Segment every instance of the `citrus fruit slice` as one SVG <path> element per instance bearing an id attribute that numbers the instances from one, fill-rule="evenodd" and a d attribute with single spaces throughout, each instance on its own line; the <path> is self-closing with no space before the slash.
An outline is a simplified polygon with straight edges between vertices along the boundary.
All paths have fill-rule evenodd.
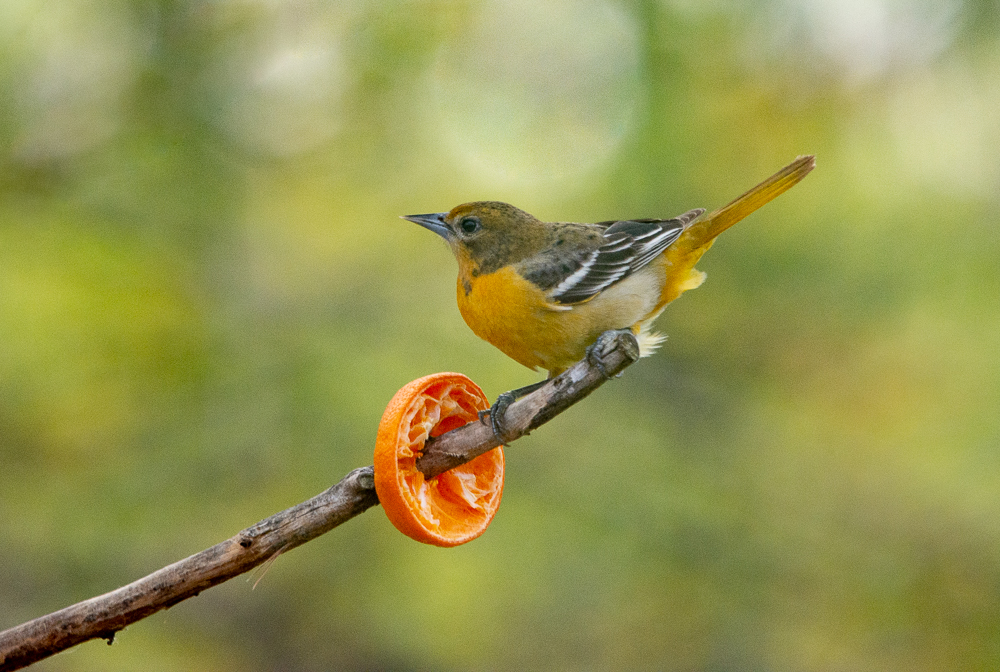
<path id="1" fill-rule="evenodd" d="M 387 406 L 380 423 L 374 456 L 375 486 L 380 501 L 389 519 L 398 530 L 419 542 L 448 547 L 468 542 L 482 534 L 493 518 L 501 500 L 504 472 L 504 456 L 501 446 L 428 480 L 414 465 L 429 437 L 434 437 L 478 419 L 478 412 L 489 408 L 490 404 L 480 388 L 463 374 L 445 372 L 429 375 L 411 382 L 398 391 Z"/>

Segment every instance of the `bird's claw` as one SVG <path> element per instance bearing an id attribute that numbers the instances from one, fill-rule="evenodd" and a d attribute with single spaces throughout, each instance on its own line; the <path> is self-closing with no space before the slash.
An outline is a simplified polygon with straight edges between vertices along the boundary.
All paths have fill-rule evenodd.
<path id="1" fill-rule="evenodd" d="M 548 381 L 544 380 L 533 384 L 502 393 L 490 409 L 478 412 L 480 422 L 486 424 L 486 416 L 489 415 L 491 427 L 495 436 L 502 444 L 506 444 L 522 435 L 516 431 L 511 433 L 506 426 L 505 418 L 508 407 L 519 399 L 543 387 Z"/>
<path id="2" fill-rule="evenodd" d="M 609 374 L 603 360 L 617 345 L 617 338 L 624 332 L 631 334 L 631 330 L 627 329 L 620 330 L 610 330 L 603 332 L 593 344 L 587 348 L 586 353 L 588 362 L 598 369 L 606 379 L 611 379 L 614 377 Z"/>
<path id="3" fill-rule="evenodd" d="M 504 421 L 507 408 L 518 398 L 511 392 L 505 392 L 498 396 L 497 400 L 489 409 L 477 412 L 481 423 L 486 424 L 486 416 L 489 415 L 489 423 L 494 434 L 501 443 L 506 443 L 509 439 Z"/>

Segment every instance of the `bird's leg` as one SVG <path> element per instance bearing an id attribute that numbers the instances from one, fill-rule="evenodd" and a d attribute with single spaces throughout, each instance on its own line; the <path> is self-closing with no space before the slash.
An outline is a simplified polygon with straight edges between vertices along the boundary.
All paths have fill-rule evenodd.
<path id="1" fill-rule="evenodd" d="M 607 371 L 602 359 L 617 347 L 617 339 L 621 334 L 626 333 L 634 336 L 632 330 L 627 328 L 618 330 L 610 330 L 603 332 L 593 344 L 587 348 L 586 353 L 588 362 L 594 366 L 608 379 L 612 378 Z"/>
<path id="2" fill-rule="evenodd" d="M 485 416 L 489 414 L 490 425 L 496 437 L 502 442 L 506 443 L 506 429 L 504 425 L 504 418 L 507 408 L 517 400 L 541 388 L 549 380 L 545 380 L 503 393 L 499 396 L 490 409 L 478 413 L 480 421 L 486 424 Z"/>
<path id="3" fill-rule="evenodd" d="M 553 377 L 550 371 L 550 378 L 536 383 L 506 392 L 500 395 L 490 409 L 478 412 L 480 422 L 486 424 L 486 416 L 489 415 L 490 425 L 495 435 L 502 443 L 506 443 L 508 438 L 504 424 L 504 417 L 509 406 L 517 400 L 539 389 Z M 639 357 L 638 347 L 632 329 L 609 330 L 602 333 L 594 343 L 586 349 L 586 359 L 608 379 L 612 378 L 604 364 L 603 359 L 619 346 L 619 337 L 627 333 L 630 337 L 631 347 L 626 349 L 631 353 L 633 361 Z"/>

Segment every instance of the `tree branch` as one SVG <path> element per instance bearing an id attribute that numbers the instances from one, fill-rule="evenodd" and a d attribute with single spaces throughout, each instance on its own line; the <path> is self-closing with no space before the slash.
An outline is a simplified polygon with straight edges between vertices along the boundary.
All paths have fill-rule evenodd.
<path id="1" fill-rule="evenodd" d="M 615 376 L 639 358 L 638 344 L 631 332 L 624 330 L 607 332 L 595 346 L 607 349 L 601 356 L 603 371 L 586 357 L 539 389 L 512 404 L 504 415 L 504 424 L 509 442 L 526 435 L 587 396 L 610 378 Z M 466 462 L 501 444 L 488 423 L 468 423 L 428 441 L 421 456 L 416 461 L 417 467 L 428 479 Z"/>
<path id="2" fill-rule="evenodd" d="M 0 672 L 19 669 L 90 639 L 103 638 L 112 643 L 117 630 L 198 594 L 204 590 L 246 572 L 283 553 L 325 533 L 377 504 L 372 466 L 356 469 L 323 493 L 261 521 L 229 539 L 120 588 L 0 632 Z M 639 358 L 638 345 L 630 332 L 608 332 L 610 337 L 597 342 L 605 347 L 601 357 L 604 371 L 586 358 L 539 389 L 512 404 L 507 410 L 505 426 L 511 438 L 522 437 L 576 403 Z M 417 465 L 429 477 L 447 471 L 499 445 L 489 425 L 475 422 L 441 435 L 428 444 Z"/>

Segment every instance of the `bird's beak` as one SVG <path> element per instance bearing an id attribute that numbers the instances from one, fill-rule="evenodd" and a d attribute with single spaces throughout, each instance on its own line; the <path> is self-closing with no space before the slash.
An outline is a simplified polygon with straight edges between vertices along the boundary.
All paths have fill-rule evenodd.
<path id="1" fill-rule="evenodd" d="M 447 213 L 432 213 L 434 214 L 410 215 L 400 217 L 415 223 L 441 236 L 447 240 L 451 239 L 451 232 L 444 222 Z"/>

